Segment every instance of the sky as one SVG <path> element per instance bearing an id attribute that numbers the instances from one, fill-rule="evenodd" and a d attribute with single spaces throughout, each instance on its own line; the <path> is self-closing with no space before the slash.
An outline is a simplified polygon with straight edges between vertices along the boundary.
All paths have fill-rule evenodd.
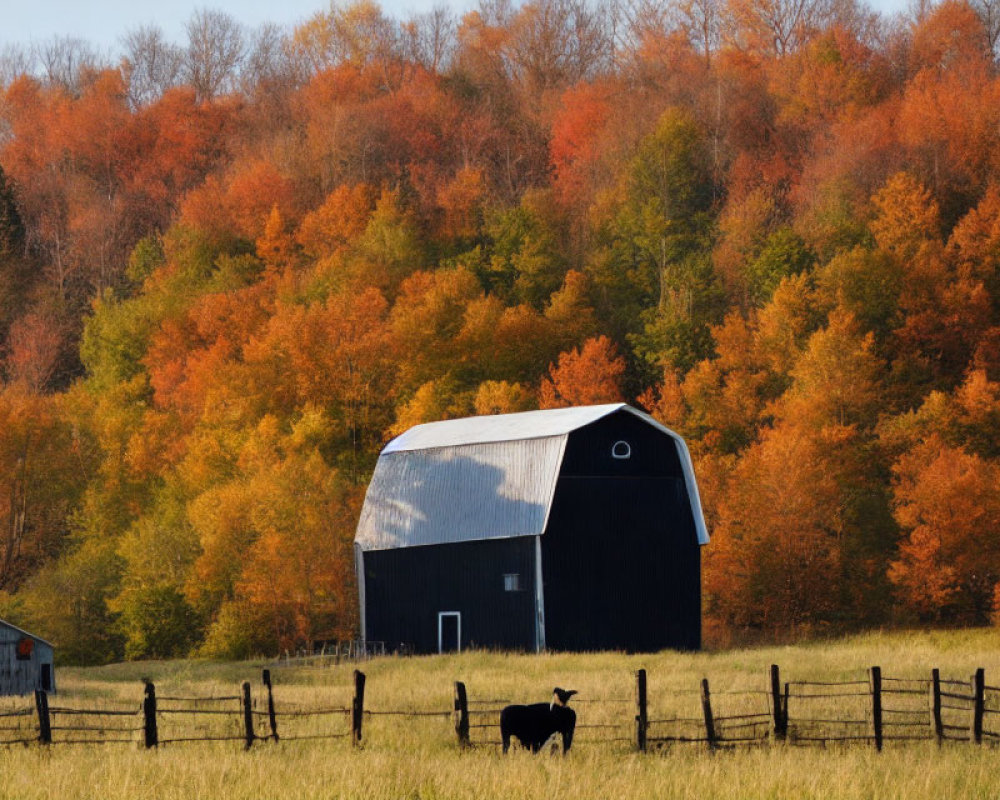
<path id="1" fill-rule="evenodd" d="M 304 21 L 317 12 L 329 8 L 329 0 L 202 0 L 0 0 L 0 47 L 12 44 L 24 45 L 69 36 L 83 39 L 109 55 L 118 55 L 120 36 L 140 26 L 154 24 L 162 28 L 168 38 L 179 44 L 185 41 L 183 24 L 197 10 L 207 8 L 226 12 L 248 27 L 253 28 L 267 21 L 284 26 L 293 26 Z M 476 0 L 381 0 L 380 4 L 387 15 L 401 19 L 443 3 L 461 14 L 476 6 Z M 871 0 L 873 6 L 884 15 L 904 10 L 908 0 Z"/>
<path id="2" fill-rule="evenodd" d="M 162 28 L 168 38 L 179 44 L 185 41 L 184 24 L 196 10 L 207 9 L 224 11 L 251 29 L 269 21 L 284 26 L 293 26 L 330 7 L 328 0 L 0 0 L 0 47 L 11 44 L 25 45 L 68 36 L 82 39 L 111 54 L 118 54 L 120 36 L 137 27 L 154 24 Z M 402 19 L 442 4 L 442 0 L 380 0 L 379 4 L 387 15 Z M 475 7 L 475 0 L 443 0 L 443 4 L 461 13 Z"/>

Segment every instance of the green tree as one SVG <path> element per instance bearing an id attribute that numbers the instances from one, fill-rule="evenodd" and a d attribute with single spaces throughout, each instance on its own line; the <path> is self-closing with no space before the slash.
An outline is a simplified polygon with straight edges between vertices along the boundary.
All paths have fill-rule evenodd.
<path id="1" fill-rule="evenodd" d="M 674 107 L 662 115 L 654 132 L 642 140 L 624 179 L 617 213 L 599 234 L 603 245 L 590 267 L 602 315 L 611 320 L 616 336 L 632 335 L 635 352 L 651 367 L 663 362 L 685 369 L 709 354 L 710 338 L 707 326 L 721 317 L 721 299 L 709 257 L 714 191 L 709 154 L 704 133 L 688 112 Z"/>
<path id="2" fill-rule="evenodd" d="M 758 254 L 746 267 L 747 279 L 751 300 L 757 305 L 763 305 L 772 295 L 782 279 L 810 272 L 816 257 L 798 234 L 788 227 L 782 227 L 769 236 Z"/>
<path id="3" fill-rule="evenodd" d="M 569 265 L 565 242 L 565 233 L 556 217 L 556 209 L 550 194 L 536 191 L 525 193 L 519 205 L 512 208 L 495 210 L 489 217 L 486 227 L 486 233 L 490 240 L 484 278 L 487 288 L 509 301 L 527 303 L 539 310 L 562 283 Z"/>
<path id="4" fill-rule="evenodd" d="M 174 487 L 168 487 L 158 493 L 155 507 L 138 519 L 121 539 L 117 550 L 123 564 L 122 589 L 109 603 L 109 608 L 118 615 L 118 628 L 125 637 L 125 653 L 126 659 L 184 657 L 201 637 L 200 620 L 182 593 L 192 566 L 199 553 L 198 540 L 186 517 L 186 506 Z"/>

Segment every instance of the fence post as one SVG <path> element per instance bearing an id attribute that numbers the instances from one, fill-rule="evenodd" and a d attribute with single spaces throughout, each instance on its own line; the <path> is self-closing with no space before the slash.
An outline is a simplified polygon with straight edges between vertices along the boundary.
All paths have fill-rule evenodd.
<path id="1" fill-rule="evenodd" d="M 46 745 L 51 744 L 52 739 L 48 701 L 46 692 L 42 690 L 35 690 L 35 702 L 39 725 L 39 743 Z"/>
<path id="2" fill-rule="evenodd" d="M 262 678 L 263 683 L 267 691 L 267 707 L 270 736 L 274 741 L 279 741 L 279 737 L 276 726 L 276 717 L 270 669 L 263 669 Z"/>
<path id="3" fill-rule="evenodd" d="M 970 680 L 973 698 L 971 724 L 970 729 L 971 741 L 977 744 L 982 744 L 983 736 L 984 703 L 985 685 L 984 668 L 978 668 Z"/>
<path id="4" fill-rule="evenodd" d="M 773 735 L 775 741 L 785 741 L 787 732 L 787 722 L 786 709 L 782 703 L 780 672 L 778 665 L 772 664 L 769 670 L 771 703 L 772 707 Z"/>
<path id="5" fill-rule="evenodd" d="M 647 752 L 648 717 L 647 694 L 647 678 L 645 669 L 639 669 L 636 673 L 636 741 L 638 752 Z"/>
<path id="6" fill-rule="evenodd" d="M 453 719 L 456 733 L 460 747 L 470 747 L 470 726 L 466 686 L 461 680 L 454 683 L 454 706 Z"/>
<path id="7" fill-rule="evenodd" d="M 145 686 L 145 694 L 143 702 L 144 728 L 144 743 L 146 748 L 152 748 L 158 746 L 157 713 L 157 704 L 154 684 L 150 681 L 146 681 Z"/>
<path id="8" fill-rule="evenodd" d="M 789 722 L 790 716 L 789 711 L 790 683 L 785 681 L 783 689 L 783 720 L 784 722 L 786 739 L 788 738 L 789 728 Z"/>
<path id="9" fill-rule="evenodd" d="M 352 742 L 355 746 L 360 745 L 362 737 L 362 726 L 364 710 L 364 696 L 366 676 L 360 670 L 354 669 L 354 695 L 352 703 Z"/>
<path id="10" fill-rule="evenodd" d="M 875 747 L 877 751 L 881 751 L 883 744 L 883 729 L 882 688 L 882 682 L 881 669 L 877 666 L 872 666 L 869 671 L 871 697 L 872 701 L 872 727 Z"/>
<path id="11" fill-rule="evenodd" d="M 709 682 L 707 678 L 703 678 L 701 684 L 701 698 L 707 742 L 710 750 L 714 750 L 716 746 L 717 738 L 711 704 Z"/>
<path id="12" fill-rule="evenodd" d="M 933 668 L 930 687 L 930 701 L 931 723 L 935 739 L 939 747 L 942 745 L 944 738 L 944 732 L 942 711 L 940 671 L 938 668 Z"/>
<path id="13" fill-rule="evenodd" d="M 242 700 L 245 735 L 245 749 L 248 750 L 252 747 L 255 737 L 253 722 L 253 714 L 250 682 L 247 681 L 242 684 Z"/>

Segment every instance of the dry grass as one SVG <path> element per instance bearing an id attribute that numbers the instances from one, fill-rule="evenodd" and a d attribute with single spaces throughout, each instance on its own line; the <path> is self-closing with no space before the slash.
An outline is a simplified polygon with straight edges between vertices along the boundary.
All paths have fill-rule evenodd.
<path id="1" fill-rule="evenodd" d="M 466 681 L 470 699 L 529 701 L 546 699 L 553 685 L 577 689 L 579 724 L 615 724 L 619 729 L 581 729 L 569 757 L 533 757 L 520 751 L 505 759 L 491 746 L 460 753 L 446 717 L 400 718 L 376 716 L 366 720 L 364 749 L 354 752 L 346 740 L 259 743 L 247 754 L 236 743 L 175 745 L 151 753 L 131 745 L 0 748 L 0 798 L 186 798 L 408 798 L 612 798 L 623 797 L 844 798 L 997 797 L 996 750 L 965 745 L 892 744 L 880 755 L 865 747 L 800 748 L 776 746 L 709 754 L 697 745 L 676 746 L 660 753 L 637 756 L 627 743 L 588 743 L 587 739 L 631 735 L 633 674 L 641 666 L 649 673 L 650 716 L 697 713 L 697 683 L 707 675 L 721 705 L 731 691 L 763 689 L 766 666 L 778 662 L 786 679 L 845 680 L 861 678 L 869 665 L 880 664 L 887 675 L 924 678 L 935 665 L 948 675 L 967 678 L 979 665 L 987 668 L 987 683 L 1000 683 L 1000 634 L 991 630 L 867 635 L 795 646 L 710 653 L 633 656 L 614 654 L 520 656 L 478 652 L 438 657 L 376 660 L 366 664 L 368 709 L 448 711 L 454 679 Z M 138 706 L 143 676 L 156 680 L 158 694 L 233 695 L 240 680 L 251 679 L 258 688 L 261 663 L 169 662 L 59 671 L 60 703 L 109 700 Z M 299 705 L 345 706 L 350 698 L 351 666 L 319 670 L 274 669 L 278 708 Z M 297 723 L 305 733 L 347 721 L 314 720 Z M 479 735 L 496 739 L 496 729 L 476 729 Z"/>

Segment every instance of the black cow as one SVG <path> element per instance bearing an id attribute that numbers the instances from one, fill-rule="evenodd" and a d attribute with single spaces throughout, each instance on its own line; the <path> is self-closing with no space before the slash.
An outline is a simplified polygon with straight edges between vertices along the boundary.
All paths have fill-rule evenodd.
<path id="1" fill-rule="evenodd" d="M 540 703 L 528 705 L 511 705 L 504 708 L 500 715 L 500 726 L 504 753 L 508 752 L 511 736 L 517 737 L 523 747 L 530 749 L 532 753 L 537 753 L 549 738 L 556 733 L 561 733 L 563 754 L 571 748 L 575 728 L 576 718 L 575 712 L 567 706 L 569 699 L 578 692 L 571 690 L 567 691 L 557 687 L 553 691 L 553 699 L 551 703 Z"/>

